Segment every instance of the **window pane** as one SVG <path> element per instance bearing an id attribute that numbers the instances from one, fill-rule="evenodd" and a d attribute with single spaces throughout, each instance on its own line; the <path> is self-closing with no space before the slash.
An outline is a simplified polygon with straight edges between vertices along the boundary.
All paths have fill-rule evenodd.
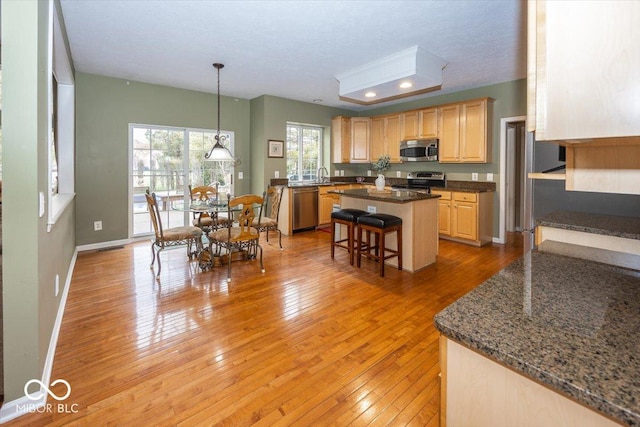
<path id="1" fill-rule="evenodd" d="M 321 164 L 322 140 L 322 128 L 313 126 L 287 124 L 287 176 L 289 180 L 296 181 L 311 181 L 317 179 L 317 171 Z"/>

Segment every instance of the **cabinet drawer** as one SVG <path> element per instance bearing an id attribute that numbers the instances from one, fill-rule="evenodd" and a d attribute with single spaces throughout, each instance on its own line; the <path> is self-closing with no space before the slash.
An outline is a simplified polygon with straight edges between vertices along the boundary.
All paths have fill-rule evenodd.
<path id="1" fill-rule="evenodd" d="M 460 193 L 457 192 L 453 193 L 453 199 L 457 201 L 476 202 L 477 202 L 477 193 Z"/>
<path id="2" fill-rule="evenodd" d="M 451 194 L 453 194 L 449 191 L 431 190 L 431 194 L 436 195 L 441 195 L 440 200 L 451 200 Z"/>

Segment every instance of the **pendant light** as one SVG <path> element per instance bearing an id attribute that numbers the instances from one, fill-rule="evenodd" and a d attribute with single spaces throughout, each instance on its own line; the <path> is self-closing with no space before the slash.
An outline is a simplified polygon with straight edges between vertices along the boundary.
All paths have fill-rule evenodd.
<path id="1" fill-rule="evenodd" d="M 205 160 L 214 161 L 230 161 L 235 163 L 237 162 L 229 150 L 221 144 L 226 138 L 226 136 L 221 136 L 220 133 L 220 71 L 224 66 L 224 64 L 218 63 L 214 63 L 213 66 L 217 71 L 217 131 L 215 137 L 215 144 L 207 154 L 205 154 Z"/>

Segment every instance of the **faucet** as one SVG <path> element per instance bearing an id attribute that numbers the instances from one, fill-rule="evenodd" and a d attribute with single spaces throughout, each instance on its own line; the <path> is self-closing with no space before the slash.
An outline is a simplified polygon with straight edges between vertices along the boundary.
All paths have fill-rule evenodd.
<path id="1" fill-rule="evenodd" d="M 317 178 L 318 182 L 322 183 L 327 182 L 324 180 L 328 180 L 328 176 L 329 174 L 327 169 L 325 169 L 327 168 L 323 166 L 317 169 Z M 324 171 L 324 175 L 323 173 Z"/>

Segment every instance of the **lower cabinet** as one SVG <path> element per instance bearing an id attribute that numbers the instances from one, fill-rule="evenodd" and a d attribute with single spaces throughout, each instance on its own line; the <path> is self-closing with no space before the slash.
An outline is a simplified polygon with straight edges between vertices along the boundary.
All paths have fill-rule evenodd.
<path id="1" fill-rule="evenodd" d="M 493 237 L 493 192 L 462 192 L 438 190 L 432 190 L 432 194 L 440 195 L 439 204 L 439 233 L 441 238 L 458 241 L 464 243 L 480 246 L 491 242 Z"/>
<path id="2" fill-rule="evenodd" d="M 318 225 L 325 225 L 331 223 L 331 215 L 333 208 L 333 204 L 340 204 L 340 195 L 336 194 L 328 193 L 330 191 L 336 190 L 337 186 L 319 186 L 318 215 Z"/>

